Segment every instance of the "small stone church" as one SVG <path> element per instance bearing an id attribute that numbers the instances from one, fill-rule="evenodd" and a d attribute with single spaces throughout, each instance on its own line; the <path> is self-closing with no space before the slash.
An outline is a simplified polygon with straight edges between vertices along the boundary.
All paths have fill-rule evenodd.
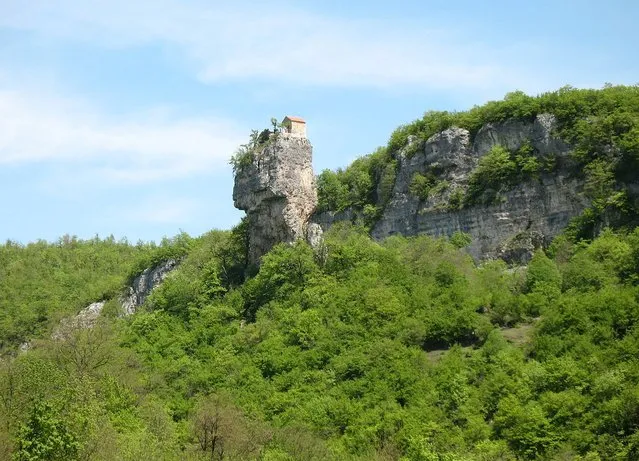
<path id="1" fill-rule="evenodd" d="M 300 117 L 294 116 L 285 116 L 281 123 L 282 131 L 296 137 L 306 138 L 306 124 L 305 120 Z"/>

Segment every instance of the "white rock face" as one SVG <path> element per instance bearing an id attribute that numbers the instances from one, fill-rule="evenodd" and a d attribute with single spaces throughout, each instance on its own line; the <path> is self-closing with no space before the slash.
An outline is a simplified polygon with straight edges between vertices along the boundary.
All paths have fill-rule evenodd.
<path id="1" fill-rule="evenodd" d="M 531 122 L 512 120 L 483 126 L 472 141 L 467 130 L 453 127 L 431 137 L 417 153 L 409 157 L 403 152 L 397 153 L 398 166 L 397 175 L 391 198 L 380 219 L 372 228 L 372 237 L 380 239 L 396 234 L 407 236 L 421 234 L 436 236 L 449 236 L 458 231 L 469 233 L 473 239 L 468 251 L 477 259 L 494 258 L 525 262 L 536 248 L 547 243 L 564 229 L 572 218 L 580 214 L 588 204 L 582 193 L 583 181 L 574 176 L 569 155 L 572 148 L 555 135 L 556 123 L 554 115 L 540 114 Z M 496 144 L 512 151 L 519 149 L 525 141 L 530 141 L 538 157 L 551 156 L 557 160 L 557 167 L 552 173 L 542 174 L 540 178 L 521 183 L 503 195 L 505 200 L 497 204 L 468 206 L 460 210 L 448 209 L 451 195 L 456 189 L 463 190 L 467 187 L 470 174 L 482 156 L 486 155 Z M 425 174 L 429 172 L 437 172 L 437 177 L 448 184 L 445 189 L 422 200 L 409 191 L 411 182 L 416 173 Z M 352 212 L 347 211 L 340 213 L 322 213 L 311 218 L 325 230 L 335 222 L 351 218 Z"/>
<path id="2" fill-rule="evenodd" d="M 432 137 L 426 142 L 423 150 L 409 159 L 400 156 L 398 174 L 391 200 L 372 233 L 375 238 L 382 238 L 395 234 L 409 235 L 422 234 L 437 236 L 449 236 L 458 231 L 469 233 L 473 239 L 468 251 L 477 259 L 500 257 L 506 259 L 525 261 L 537 246 L 547 243 L 565 228 L 572 217 L 579 215 L 588 204 L 581 193 L 584 184 L 570 173 L 570 147 L 555 135 L 556 119 L 550 114 L 539 114 L 533 122 L 510 120 L 502 123 L 488 124 L 480 129 L 472 143 L 468 131 L 458 128 L 452 128 Z M 505 194 L 505 200 L 495 205 L 476 205 L 457 210 L 446 209 L 452 191 L 457 187 L 464 188 L 467 184 L 470 172 L 477 166 L 478 161 L 496 145 L 500 145 L 511 151 L 519 149 L 526 141 L 530 141 L 538 157 L 551 156 L 557 159 L 557 169 L 551 173 L 543 174 L 539 179 L 520 183 Z M 443 193 L 423 201 L 411 194 L 409 188 L 413 175 L 434 169 L 440 172 L 439 176 L 450 184 Z"/>
<path id="3" fill-rule="evenodd" d="M 323 231 L 320 225 L 315 223 L 309 223 L 307 227 L 307 234 L 306 238 L 309 244 L 313 249 L 317 249 L 321 246 L 323 239 Z"/>
<path id="4" fill-rule="evenodd" d="M 123 309 L 123 315 L 130 315 L 134 313 L 139 306 L 143 304 L 148 295 L 165 279 L 169 272 L 176 268 L 179 263 L 175 260 L 170 259 L 156 266 L 145 269 L 139 276 L 134 279 L 132 286 L 127 288 L 127 295 L 119 299 Z M 51 338 L 55 340 L 63 340 L 68 339 L 73 332 L 79 329 L 86 329 L 94 327 L 107 301 L 99 301 L 91 304 L 72 317 L 62 319 L 59 325 L 52 333 Z M 22 353 L 29 351 L 32 346 L 31 341 L 26 341 L 19 346 L 19 352 Z"/>
<path id="5" fill-rule="evenodd" d="M 279 242 L 291 243 L 299 239 L 306 239 L 308 221 L 317 206 L 317 194 L 312 166 L 312 147 L 308 139 L 281 133 L 270 139 L 266 147 L 256 155 L 252 163 L 236 173 L 233 192 L 234 204 L 236 208 L 246 211 L 249 231 L 249 263 L 259 264 L 260 258 Z"/>
<path id="6" fill-rule="evenodd" d="M 52 339 L 58 340 L 65 339 L 73 330 L 81 329 L 92 328 L 95 324 L 106 302 L 104 300 L 99 302 L 95 302 L 83 309 L 74 317 L 64 319 L 60 322 L 60 326 L 52 333 Z"/>
<path id="7" fill-rule="evenodd" d="M 151 291 L 161 283 L 171 271 L 177 267 L 178 263 L 175 259 L 170 259 L 156 266 L 145 269 L 139 276 L 135 278 L 131 286 L 127 288 L 127 293 L 121 300 L 124 315 L 130 315 L 134 313 L 139 306 L 143 304 L 146 298 L 150 295 Z"/>

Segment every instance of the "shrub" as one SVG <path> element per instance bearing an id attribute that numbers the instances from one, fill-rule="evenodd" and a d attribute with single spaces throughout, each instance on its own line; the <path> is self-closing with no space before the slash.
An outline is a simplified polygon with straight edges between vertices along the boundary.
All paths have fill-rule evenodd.
<path id="1" fill-rule="evenodd" d="M 51 405 L 45 402 L 34 403 L 33 409 L 28 421 L 19 430 L 17 443 L 18 449 L 15 460 L 40 460 L 63 461 L 77 459 L 80 446 L 75 437 L 63 421 L 57 418 Z"/>
<path id="2" fill-rule="evenodd" d="M 409 191 L 415 196 L 424 201 L 428 199 L 429 193 L 431 189 L 435 184 L 437 180 L 432 173 L 428 173 L 424 175 L 420 173 L 415 173 L 413 177 L 409 186 Z"/>
<path id="3" fill-rule="evenodd" d="M 450 211 L 457 211 L 462 209 L 464 205 L 465 201 L 465 193 L 463 189 L 457 186 L 451 193 L 448 199 L 448 205 L 447 209 Z"/>
<path id="4" fill-rule="evenodd" d="M 543 250 L 540 250 L 535 253 L 528 266 L 526 276 L 526 286 L 529 291 L 532 291 L 539 286 L 546 284 L 557 288 L 561 288 L 562 282 L 562 277 L 555 263 L 547 257 Z"/>
<path id="5" fill-rule="evenodd" d="M 500 145 L 495 145 L 485 156 L 480 159 L 477 168 L 471 173 L 466 199 L 469 204 L 478 203 L 490 203 L 494 201 L 499 191 L 511 184 L 517 173 L 517 165 L 512 158 L 510 152 Z"/>
<path id="6" fill-rule="evenodd" d="M 449 240 L 451 244 L 458 248 L 463 248 L 471 244 L 472 238 L 470 234 L 459 231 L 455 231 L 451 236 Z"/>

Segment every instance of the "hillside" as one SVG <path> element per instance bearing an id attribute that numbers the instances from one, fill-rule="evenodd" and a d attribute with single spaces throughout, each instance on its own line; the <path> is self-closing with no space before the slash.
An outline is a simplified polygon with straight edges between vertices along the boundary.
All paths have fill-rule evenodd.
<path id="1" fill-rule="evenodd" d="M 196 239 L 182 234 L 157 246 L 97 239 L 85 242 L 67 236 L 56 243 L 4 244 L 0 250 L 0 459 L 33 460 L 446 460 L 633 460 L 639 458 L 639 232 L 636 228 L 635 169 L 639 160 L 639 90 L 635 87 L 612 87 L 601 90 L 564 89 L 534 98 L 518 93 L 463 113 L 428 113 L 423 119 L 397 129 L 387 146 L 343 170 L 322 172 L 317 179 L 319 212 L 326 225 L 321 241 L 283 244 L 262 240 L 269 249 L 257 269 L 250 259 L 251 220 L 245 219 L 232 231 L 212 231 Z M 475 261 L 475 231 L 457 226 L 464 214 L 514 212 L 507 207 L 524 192 L 543 193 L 558 172 L 583 206 L 575 210 L 564 232 L 527 250 L 531 256 L 527 266 L 512 266 L 501 260 Z M 170 258 L 180 263 L 133 314 L 126 316 L 119 299 L 137 274 Z M 383 232 L 395 213 L 408 203 L 425 220 L 437 213 L 450 213 L 451 228 L 434 236 Z M 428 151 L 443 139 L 467 139 L 469 163 L 435 169 Z M 522 132 L 553 116 L 548 146 L 566 146 L 553 157 L 534 138 L 520 137 L 517 146 L 496 140 L 509 125 Z M 54 334 L 60 320 L 96 301 L 107 301 L 98 321 L 91 329 L 72 324 L 63 336 Z M 476 156 L 483 135 L 493 140 Z M 17 351 L 25 340 L 31 340 L 29 351 Z"/>

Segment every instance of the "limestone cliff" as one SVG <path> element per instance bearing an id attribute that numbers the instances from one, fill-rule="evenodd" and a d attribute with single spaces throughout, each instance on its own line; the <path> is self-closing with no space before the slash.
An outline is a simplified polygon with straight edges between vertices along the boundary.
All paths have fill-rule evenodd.
<path id="1" fill-rule="evenodd" d="M 249 263 L 258 264 L 260 257 L 266 253 L 277 243 L 293 241 L 306 238 L 307 224 L 317 205 L 317 194 L 312 166 L 312 147 L 307 138 L 285 133 L 274 134 L 263 144 L 250 153 L 251 161 L 236 170 L 233 194 L 234 204 L 236 208 L 246 211 L 249 233 Z"/>
<path id="2" fill-rule="evenodd" d="M 168 275 L 172 271 L 178 266 L 178 260 L 170 259 L 153 266 L 146 269 L 134 279 L 131 286 L 127 288 L 126 294 L 120 299 L 124 315 L 130 315 L 135 313 L 136 309 L 143 304 L 146 299 L 151 293 Z"/>
<path id="3" fill-rule="evenodd" d="M 569 154 L 572 148 L 556 136 L 556 120 L 552 115 L 540 114 L 531 122 L 513 120 L 483 126 L 472 140 L 468 130 L 454 127 L 433 136 L 420 146 L 409 145 L 402 151 L 395 154 L 398 163 L 397 174 L 391 197 L 371 232 L 374 238 L 381 239 L 396 234 L 407 236 L 421 234 L 436 236 L 449 236 L 458 231 L 469 233 L 473 240 L 468 250 L 476 259 L 500 257 L 507 260 L 526 261 L 535 248 L 547 243 L 564 229 L 570 220 L 581 213 L 588 204 L 582 193 L 583 181 L 576 175 Z M 497 203 L 467 205 L 451 208 L 454 194 L 467 190 L 469 178 L 481 158 L 497 145 L 514 152 L 527 142 L 531 145 L 535 156 L 540 159 L 552 158 L 554 165 L 552 172 L 542 172 L 536 177 L 519 183 L 501 194 Z M 411 190 L 411 183 L 416 174 L 426 174 L 436 172 L 438 183 L 444 186 L 422 199 Z M 335 222 L 356 217 L 352 209 L 339 213 L 322 213 L 311 218 L 325 230 Z"/>
<path id="4" fill-rule="evenodd" d="M 363 207 L 315 213 L 318 201 L 312 166 L 312 146 L 305 137 L 286 133 L 270 134 L 267 129 L 237 163 L 233 195 L 235 206 L 246 211 L 248 220 L 249 262 L 254 264 L 277 243 L 305 239 L 317 247 L 324 231 L 339 221 L 363 222 L 370 227 L 372 238 L 382 239 L 395 234 L 407 236 L 425 234 L 437 237 L 462 232 L 469 234 L 472 240 L 467 249 L 475 259 L 500 258 L 510 262 L 527 262 L 537 248 L 545 246 L 566 228 L 572 219 L 582 214 L 592 204 L 584 190 L 585 181 L 584 166 L 574 161 L 573 148 L 559 136 L 559 123 L 553 114 L 541 113 L 528 120 L 512 119 L 501 122 L 487 123 L 471 134 L 468 130 L 454 126 L 423 140 L 411 135 L 399 150 L 390 152 L 386 165 L 392 165 L 391 181 L 373 179 L 374 186 L 365 200 L 374 200 Z M 492 171 L 492 159 L 499 150 L 514 167 L 504 181 L 477 182 L 478 171 Z M 631 174 L 631 181 L 624 186 L 630 191 L 639 188 Z"/>

